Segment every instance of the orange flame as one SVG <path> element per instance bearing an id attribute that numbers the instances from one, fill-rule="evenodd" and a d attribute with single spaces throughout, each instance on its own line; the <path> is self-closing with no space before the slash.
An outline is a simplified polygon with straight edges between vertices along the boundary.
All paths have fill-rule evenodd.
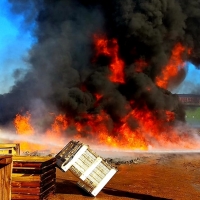
<path id="1" fill-rule="evenodd" d="M 19 114 L 17 114 L 15 120 L 14 118 L 14 123 L 16 130 L 16 131 L 18 134 L 31 135 L 34 133 L 34 129 L 30 124 L 30 115 L 31 117 L 30 112 L 29 114 L 27 111 L 26 116 L 23 116 Z"/>
<path id="2" fill-rule="evenodd" d="M 169 85 L 168 86 L 170 78 L 175 77 L 178 73 L 180 68 L 182 68 L 186 65 L 185 64 L 181 56 L 186 50 L 186 49 L 182 44 L 178 43 L 179 44 L 175 45 L 174 49 L 172 50 L 172 54 L 168 64 L 163 70 L 161 73 L 161 75 L 156 77 L 156 84 L 160 87 L 166 89 L 167 89 Z M 189 55 L 191 51 L 190 49 L 186 51 Z"/>
<path id="3" fill-rule="evenodd" d="M 64 116 L 66 115 L 61 115 L 61 114 L 57 116 L 56 116 L 54 121 L 52 125 L 51 124 L 51 129 L 47 130 L 46 133 L 47 138 L 53 141 L 54 140 L 58 139 L 62 136 L 63 132 L 67 130 L 68 126 L 68 122 L 66 117 Z"/>
<path id="4" fill-rule="evenodd" d="M 44 141 L 43 142 L 45 143 L 43 145 L 34 143 L 35 142 L 27 142 L 30 139 L 34 140 L 35 132 L 35 131 L 30 122 L 31 120 L 31 115 L 28 111 L 25 116 L 23 116 L 19 114 L 17 114 L 14 120 L 14 125 L 16 129 L 16 133 L 19 135 L 23 136 L 23 137 L 20 142 L 20 148 L 22 151 L 26 151 L 31 150 L 31 151 L 40 150 L 46 150 L 45 141 L 42 140 L 43 139 L 42 137 L 40 142 Z M 47 140 L 51 142 L 58 142 L 58 144 L 62 144 L 62 141 L 60 141 L 60 137 L 63 136 L 63 132 L 67 130 L 68 124 L 67 120 L 65 116 L 60 114 L 61 115 L 56 116 L 54 121 L 51 126 L 51 129 L 47 130 L 45 134 L 43 136 L 45 137 L 45 140 Z M 23 141 L 26 140 L 28 140 L 27 141 Z"/>
<path id="5" fill-rule="evenodd" d="M 28 138 L 29 137 L 33 135 L 34 135 L 34 129 L 31 125 L 30 122 L 30 118 L 31 116 L 29 112 L 27 112 L 25 116 L 23 116 L 19 114 L 17 114 L 14 120 L 14 124 L 16 129 L 16 131 L 18 135 L 22 135 Z M 21 141 L 20 145 L 20 149 L 23 151 L 26 151 L 31 149 L 31 148 L 35 149 L 35 146 L 30 145 L 30 143 L 25 141 Z"/>
<path id="6" fill-rule="evenodd" d="M 122 85 L 125 81 L 124 78 L 124 62 L 118 57 L 119 49 L 118 44 L 116 39 L 113 39 L 109 40 L 105 38 L 98 38 L 96 35 L 95 38 L 95 42 L 96 52 L 96 56 L 103 55 L 107 56 L 111 58 L 111 62 L 109 66 L 110 69 L 112 73 L 111 74 L 109 78 L 110 81 L 116 83 L 122 83 Z"/>
<path id="7" fill-rule="evenodd" d="M 154 146 L 154 142 L 162 147 L 166 147 L 172 144 L 179 145 L 179 147 L 195 149 L 195 144 L 191 139 L 188 134 L 180 134 L 168 124 L 173 123 L 175 116 L 174 112 L 168 111 L 150 111 L 146 106 L 142 109 L 136 108 L 131 111 L 117 123 L 113 123 L 109 115 L 103 111 L 96 115 L 92 114 L 86 114 L 82 115 L 80 121 L 76 121 L 73 119 L 68 118 L 64 115 L 60 115 L 56 116 L 54 121 L 51 126 L 51 129 L 47 130 L 45 136 L 46 139 L 54 142 L 64 146 L 65 145 L 61 139 L 65 135 L 67 131 L 73 131 L 73 136 L 69 139 L 80 139 L 88 141 L 91 143 L 107 145 L 108 146 L 121 149 L 136 150 L 147 150 L 150 146 Z M 30 113 L 25 116 L 17 115 L 14 121 L 15 126 L 18 134 L 24 134 L 29 137 L 34 134 L 34 130 L 30 124 Z M 22 150 L 34 150 L 38 149 L 43 150 L 45 149 L 45 145 L 34 145 L 27 142 L 21 142 Z M 136 120 L 137 128 L 131 129 L 130 127 L 130 123 L 132 119 Z M 134 102 L 132 101 L 126 107 L 134 106 Z M 163 116 L 163 119 L 161 119 L 157 116 Z"/>
<path id="8" fill-rule="evenodd" d="M 177 147 L 185 149 L 193 149 L 197 148 L 197 144 L 199 146 L 198 142 L 196 143 L 188 133 L 185 133 L 179 134 L 173 126 L 166 122 L 173 122 L 175 118 L 175 113 L 170 111 L 151 111 L 146 107 L 145 107 L 141 110 L 137 108 L 132 111 L 131 111 L 130 115 L 133 115 L 134 117 L 137 121 L 139 125 L 140 133 L 142 135 L 147 139 L 147 144 L 151 146 L 155 146 L 154 145 L 151 141 L 156 141 L 156 143 L 160 144 L 161 149 L 162 147 L 167 148 L 168 146 L 172 147 L 172 146 L 177 148 Z M 159 115 L 163 116 L 163 119 L 156 118 L 158 114 Z"/>

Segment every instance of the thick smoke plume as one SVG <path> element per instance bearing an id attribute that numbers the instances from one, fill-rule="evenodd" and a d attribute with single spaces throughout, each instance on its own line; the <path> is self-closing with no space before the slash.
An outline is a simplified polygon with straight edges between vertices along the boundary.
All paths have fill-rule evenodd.
<path id="1" fill-rule="evenodd" d="M 160 75 L 170 59 L 173 49 L 179 42 L 187 49 L 191 49 L 190 55 L 185 52 L 181 54 L 183 61 L 190 61 L 199 67 L 200 61 L 200 1 L 196 0 L 94 0 L 39 0 L 19 1 L 11 0 L 13 12 L 23 14 L 26 20 L 25 28 L 30 22 L 35 24 L 34 36 L 38 39 L 29 53 L 29 62 L 31 66 L 23 80 L 18 81 L 9 93 L 0 96 L 0 120 L 1 124 L 9 123 L 19 113 L 29 111 L 42 118 L 49 112 L 60 112 L 72 117 L 76 120 L 80 120 L 83 113 L 99 114 L 102 109 L 109 115 L 112 122 L 119 122 L 129 111 L 126 107 L 128 103 L 132 109 L 146 107 L 151 111 L 167 110 L 175 113 L 175 120 L 184 122 L 184 110 L 179 102 L 178 97 L 167 90 L 156 86 L 156 77 Z M 124 63 L 125 83 L 121 84 L 112 82 L 108 78 L 110 72 L 109 65 L 111 61 L 109 56 L 96 54 L 95 36 L 117 41 L 119 48 L 118 56 Z M 147 66 L 141 71 L 137 71 L 138 61 L 146 62 Z M 137 120 L 132 119 L 130 126 L 134 129 L 137 125 Z M 102 95 L 101 100 L 97 102 L 95 94 Z M 182 71 L 178 78 L 182 80 L 185 75 Z M 165 118 L 159 111 L 156 118 Z M 133 106 L 130 102 L 134 102 Z"/>

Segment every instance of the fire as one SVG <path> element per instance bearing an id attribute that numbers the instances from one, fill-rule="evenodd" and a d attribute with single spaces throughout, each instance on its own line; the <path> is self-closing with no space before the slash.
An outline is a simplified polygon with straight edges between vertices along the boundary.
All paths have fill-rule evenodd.
<path id="1" fill-rule="evenodd" d="M 118 44 L 116 39 L 113 39 L 109 40 L 105 38 L 100 38 L 96 36 L 95 37 L 95 41 L 96 57 L 100 56 L 98 55 L 103 55 L 107 56 L 111 58 L 111 62 L 109 65 L 110 71 L 111 69 L 111 74 L 109 78 L 110 81 L 115 83 L 119 83 L 123 84 L 125 82 L 124 77 L 124 64 L 123 60 L 120 59 L 118 55 L 119 53 L 119 49 Z"/>
<path id="2" fill-rule="evenodd" d="M 147 67 L 147 63 L 142 59 L 140 59 L 136 61 L 135 64 L 135 71 L 138 72 L 143 72 L 146 67 Z"/>
<path id="3" fill-rule="evenodd" d="M 27 151 L 32 150 L 30 151 L 41 150 L 46 150 L 46 145 L 45 141 L 54 142 L 59 142 L 60 145 L 63 142 L 59 140 L 63 135 L 63 132 L 67 129 L 68 125 L 68 124 L 67 120 L 65 116 L 61 114 L 55 117 L 54 121 L 51 126 L 51 129 L 49 129 L 45 132 L 44 137 L 43 139 L 42 136 L 37 136 L 40 137 L 39 141 L 34 142 L 36 134 L 36 130 L 32 127 L 31 122 L 31 114 L 28 112 L 23 116 L 19 114 L 17 114 L 14 120 L 14 125 L 16 129 L 16 133 L 20 136 L 22 136 L 20 143 L 20 149 L 23 151 Z M 42 144 L 36 144 L 40 142 L 44 143 Z M 31 140 L 31 142 L 28 142 L 26 141 Z"/>
<path id="4" fill-rule="evenodd" d="M 60 145 L 65 145 L 61 139 L 65 136 L 67 132 L 73 132 L 71 139 L 79 139 L 88 141 L 92 144 L 94 143 L 120 149 L 133 150 L 148 150 L 149 146 L 155 146 L 154 142 L 161 147 L 165 147 L 169 145 L 178 145 L 183 148 L 195 148 L 194 143 L 190 139 L 188 134 L 179 135 L 177 131 L 171 126 L 168 124 L 173 123 L 175 116 L 173 112 L 169 111 L 150 111 L 145 105 L 143 109 L 135 108 L 133 109 L 117 123 L 111 123 L 111 118 L 106 112 L 102 111 L 98 114 L 83 114 L 79 121 L 72 119 L 60 114 L 55 117 L 50 129 L 45 132 L 45 140 L 51 141 Z M 30 124 L 30 119 L 31 115 L 22 116 L 18 114 L 14 121 L 17 133 L 26 135 L 27 138 L 35 134 L 34 130 Z M 21 146 L 23 151 L 32 150 L 44 150 L 46 145 L 37 145 L 22 141 Z M 137 128 L 131 128 L 129 122 L 134 119 L 137 123 Z M 134 107 L 134 102 L 131 101 L 127 108 Z M 157 116 L 163 115 L 161 119 Z M 112 127 L 109 125 L 112 124 Z"/>
<path id="5" fill-rule="evenodd" d="M 191 51 L 190 49 L 187 50 L 182 44 L 178 43 L 174 48 L 172 51 L 171 57 L 167 66 L 165 66 L 165 67 L 161 73 L 161 75 L 156 77 L 156 84 L 160 87 L 166 89 L 167 89 L 169 85 L 168 86 L 170 78 L 175 77 L 178 73 L 180 68 L 184 68 L 185 64 L 182 58 L 182 54 L 185 52 L 187 52 L 189 55 Z"/>
<path id="6" fill-rule="evenodd" d="M 194 148 L 195 146 L 188 134 L 180 134 L 172 127 L 175 119 L 175 113 L 169 110 L 151 110 L 143 102 L 143 106 L 137 107 L 137 103 L 136 100 L 130 99 L 124 108 L 125 113 L 124 116 L 119 119 L 113 120 L 109 114 L 103 109 L 97 113 L 82 113 L 76 118 L 61 114 L 55 115 L 54 120 L 44 134 L 45 140 L 52 141 L 55 143 L 62 144 L 61 138 L 65 138 L 70 135 L 70 139 L 80 139 L 88 141 L 92 144 L 92 143 L 109 146 L 115 148 L 133 150 L 148 150 L 149 146 L 153 147 L 157 145 L 161 147 L 165 147 L 172 144 L 179 145 L 179 147 L 188 148 Z M 109 66 L 111 73 L 109 80 L 115 83 L 121 84 L 125 84 L 124 63 L 119 57 L 119 47 L 116 39 L 109 40 L 105 38 L 95 37 L 96 58 L 102 55 L 110 58 Z M 168 64 L 162 72 L 160 76 L 156 78 L 156 83 L 159 87 L 166 88 L 168 87 L 168 83 L 170 78 L 177 75 L 179 68 L 183 67 L 184 63 L 180 55 L 187 50 L 181 44 L 177 44 L 174 48 Z M 31 115 L 28 113 L 24 116 L 17 114 L 14 123 L 17 134 L 29 137 L 33 136 L 36 132 L 30 122 Z M 146 61 L 140 59 L 135 62 L 135 72 L 139 73 L 144 71 L 147 66 Z M 104 99 L 103 94 L 94 93 L 95 100 L 94 107 L 98 107 Z M 30 145 L 30 144 L 22 142 L 22 150 L 30 149 Z M 145 89 L 149 92 L 153 89 L 148 84 Z M 83 84 L 81 87 L 82 91 L 87 91 L 87 87 Z M 31 145 L 36 149 L 40 148 L 37 146 Z M 45 145 L 43 145 L 43 149 L 45 149 Z"/>
<path id="7" fill-rule="evenodd" d="M 155 146 L 153 142 L 157 141 L 156 142 L 161 148 L 165 147 L 165 148 L 169 146 L 170 148 L 173 147 L 187 149 L 195 149 L 197 144 L 196 142 L 192 140 L 192 138 L 188 133 L 180 134 L 178 132 L 169 122 L 173 123 L 175 118 L 175 114 L 173 113 L 174 112 L 161 110 L 162 111 L 150 111 L 146 106 L 141 110 L 137 108 L 132 111 L 131 111 L 130 115 L 132 115 L 137 121 L 139 125 L 140 135 L 142 135 L 147 139 L 147 143 L 151 146 Z M 156 116 L 161 115 L 164 117 L 161 119 Z"/>
<path id="8" fill-rule="evenodd" d="M 34 135 L 34 128 L 31 126 L 30 121 L 31 116 L 29 112 L 27 112 L 25 116 L 23 116 L 19 114 L 17 114 L 14 120 L 14 124 L 16 129 L 16 133 L 19 135 L 24 137 L 24 140 L 26 140 L 26 138 L 30 138 L 29 137 Z M 32 149 L 37 149 L 35 145 L 36 144 L 31 144 L 28 142 L 22 140 L 20 144 L 20 148 L 22 151 L 26 151 Z"/>
<path id="9" fill-rule="evenodd" d="M 120 125 L 115 125 L 114 129 L 109 129 L 110 120 L 111 120 L 109 116 L 104 112 L 103 111 L 99 114 L 95 115 L 86 114 L 84 117 L 85 121 L 84 123 L 76 123 L 77 130 L 79 133 L 79 138 L 81 134 L 84 138 L 84 133 L 86 133 L 85 137 L 87 137 L 91 140 L 93 140 L 97 143 L 113 147 L 117 148 L 126 149 L 132 149 L 145 150 L 148 148 L 144 138 L 140 136 L 137 132 L 132 131 L 129 127 L 126 121 L 125 121 Z"/>
<path id="10" fill-rule="evenodd" d="M 33 135 L 34 131 L 34 129 L 30 124 L 30 117 L 31 117 L 30 113 L 27 112 L 25 116 L 23 116 L 19 114 L 17 114 L 15 120 L 14 118 L 14 123 L 16 130 L 16 132 L 19 134 L 28 135 L 30 135 L 28 136 Z"/>
<path id="11" fill-rule="evenodd" d="M 54 121 L 52 125 L 51 124 L 51 129 L 47 130 L 46 133 L 46 137 L 51 140 L 55 140 L 59 139 L 62 135 L 63 132 L 67 130 L 68 124 L 67 117 L 66 119 L 65 115 L 61 115 L 61 114 L 57 116 L 56 116 Z"/>

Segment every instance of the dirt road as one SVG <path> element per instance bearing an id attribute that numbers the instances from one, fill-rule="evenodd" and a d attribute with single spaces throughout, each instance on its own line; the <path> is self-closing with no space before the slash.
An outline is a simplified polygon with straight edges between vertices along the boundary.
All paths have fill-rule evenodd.
<path id="1" fill-rule="evenodd" d="M 57 169 L 57 175 L 56 186 L 57 184 L 56 194 L 49 199 L 60 200 L 70 199 L 81 200 L 85 199 L 106 200 L 131 199 L 148 199 L 166 200 L 170 199 L 177 200 L 200 200 L 200 153 L 176 153 L 160 154 L 134 154 L 134 158 L 138 157 L 141 162 L 129 164 L 121 164 L 117 166 L 119 170 L 115 175 L 95 198 L 89 196 L 76 186 L 77 179 L 69 172 L 64 173 Z"/>

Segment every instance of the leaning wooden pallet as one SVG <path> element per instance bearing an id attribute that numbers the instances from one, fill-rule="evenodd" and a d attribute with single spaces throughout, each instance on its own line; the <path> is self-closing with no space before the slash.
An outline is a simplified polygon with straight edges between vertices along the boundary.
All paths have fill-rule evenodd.
<path id="1" fill-rule="evenodd" d="M 13 166 L 12 181 L 11 185 L 12 195 L 12 199 L 15 200 L 15 199 L 26 200 L 30 199 L 41 200 L 47 199 L 49 195 L 55 192 L 56 168 L 55 170 L 56 162 L 55 158 L 48 157 L 20 156 L 14 156 L 13 159 Z"/>
<path id="2" fill-rule="evenodd" d="M 118 170 L 117 169 L 117 168 L 107 163 L 103 158 L 99 156 L 86 145 L 78 141 L 71 141 L 54 157 L 56 157 L 56 161 L 57 167 L 61 170 L 65 172 L 69 169 L 79 180 L 77 184 L 78 186 L 92 196 L 96 196 L 114 175 Z"/>

